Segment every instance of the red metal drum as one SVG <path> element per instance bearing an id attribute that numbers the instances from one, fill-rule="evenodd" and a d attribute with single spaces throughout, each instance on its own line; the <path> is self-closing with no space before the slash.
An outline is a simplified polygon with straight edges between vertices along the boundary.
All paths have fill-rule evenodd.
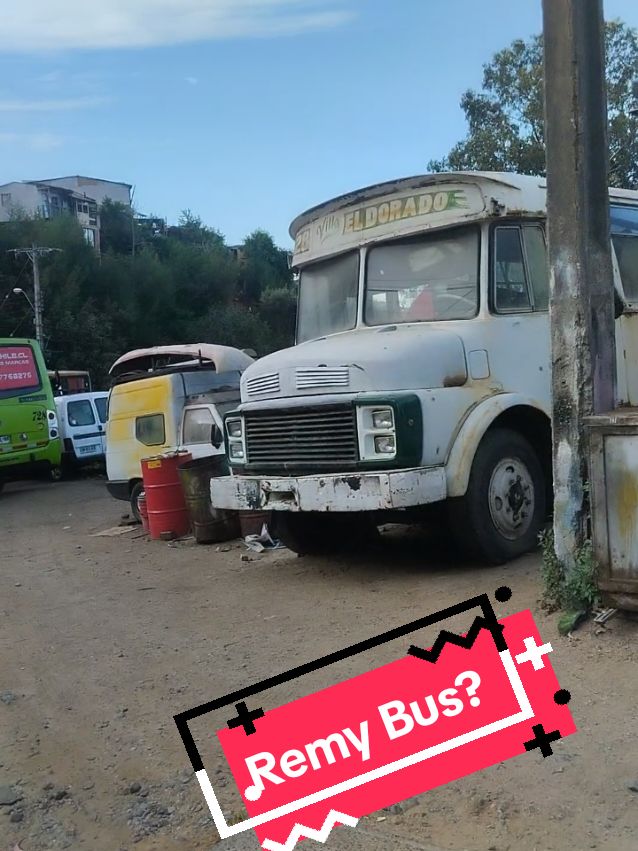
<path id="1" fill-rule="evenodd" d="M 158 539 L 164 534 L 180 537 L 186 535 L 190 530 L 190 519 L 178 470 L 180 465 L 193 459 L 189 452 L 171 452 L 141 460 L 150 536 L 154 539 Z"/>

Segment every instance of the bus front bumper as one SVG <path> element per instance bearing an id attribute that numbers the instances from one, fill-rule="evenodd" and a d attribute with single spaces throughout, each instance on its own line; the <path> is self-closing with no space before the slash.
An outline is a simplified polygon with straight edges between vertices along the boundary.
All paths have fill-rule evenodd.
<path id="1" fill-rule="evenodd" d="M 446 498 L 446 478 L 444 467 L 429 467 L 386 472 L 359 472 L 348 474 L 314 475 L 297 477 L 229 476 L 210 479 L 211 504 L 216 508 L 232 510 L 267 510 L 301 512 L 318 511 L 358 512 L 403 509 L 440 501 Z"/>

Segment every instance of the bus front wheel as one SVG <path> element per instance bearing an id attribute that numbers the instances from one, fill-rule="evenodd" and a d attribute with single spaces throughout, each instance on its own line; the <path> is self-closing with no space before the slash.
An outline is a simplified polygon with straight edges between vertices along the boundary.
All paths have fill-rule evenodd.
<path id="1" fill-rule="evenodd" d="M 542 468 L 534 449 L 523 436 L 510 429 L 496 428 L 486 433 L 480 444 L 473 462 L 467 491 L 464 496 L 449 501 L 451 529 L 464 554 L 486 563 L 501 564 L 537 548 L 546 515 L 546 483 Z"/>

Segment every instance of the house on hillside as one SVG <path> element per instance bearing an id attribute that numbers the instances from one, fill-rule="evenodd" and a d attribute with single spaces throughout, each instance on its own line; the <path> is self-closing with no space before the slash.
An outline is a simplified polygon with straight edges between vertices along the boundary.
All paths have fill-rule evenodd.
<path id="1" fill-rule="evenodd" d="M 131 184 L 77 175 L 50 179 L 36 182 L 53 187 L 59 187 L 72 190 L 75 194 L 86 196 L 92 199 L 100 206 L 108 197 L 112 201 L 120 203 L 128 207 L 132 206 L 131 194 L 132 190 Z"/>
<path id="2" fill-rule="evenodd" d="M 71 215 L 77 219 L 83 230 L 86 240 L 99 254 L 100 248 L 100 226 L 99 205 L 108 198 L 130 207 L 132 186 L 128 184 L 80 176 L 73 176 L 38 181 L 16 181 L 0 185 L 0 223 L 9 221 L 17 215 L 24 214 L 48 219 L 63 215 Z"/>

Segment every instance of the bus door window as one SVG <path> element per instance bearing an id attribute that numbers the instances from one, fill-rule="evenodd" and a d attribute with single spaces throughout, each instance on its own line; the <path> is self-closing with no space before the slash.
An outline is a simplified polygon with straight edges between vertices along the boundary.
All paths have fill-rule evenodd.
<path id="1" fill-rule="evenodd" d="M 549 292 L 549 283 L 546 248 L 543 229 L 534 223 L 524 225 L 500 226 L 495 229 L 494 242 L 493 300 L 496 313 L 510 313 L 544 311 L 548 310 Z"/>
<path id="2" fill-rule="evenodd" d="M 549 274 L 547 253 L 543 229 L 538 225 L 525 225 L 522 230 L 525 248 L 525 252 L 535 311 L 547 311 L 549 306 Z"/>
<path id="3" fill-rule="evenodd" d="M 496 311 L 500 313 L 528 311 L 532 311 L 532 306 L 526 273 L 520 227 L 497 227 L 495 233 L 494 290 L 494 299 Z"/>

